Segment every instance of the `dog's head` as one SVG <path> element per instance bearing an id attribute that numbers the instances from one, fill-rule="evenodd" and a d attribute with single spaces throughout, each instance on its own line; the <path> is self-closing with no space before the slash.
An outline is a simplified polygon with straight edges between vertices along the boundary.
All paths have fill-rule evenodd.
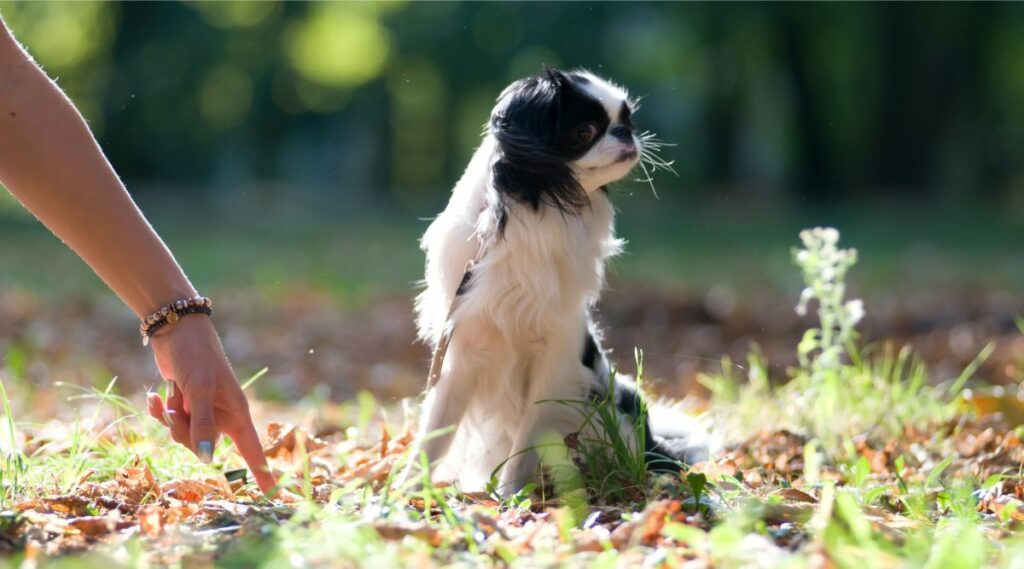
<path id="1" fill-rule="evenodd" d="M 570 213 L 587 204 L 590 193 L 625 176 L 639 161 L 642 141 L 635 134 L 631 120 L 635 105 L 623 89 L 584 71 L 563 72 L 550 68 L 542 73 L 516 81 L 504 90 L 491 114 L 488 129 L 496 139 L 498 154 L 492 172 L 492 182 L 498 191 L 513 199 L 530 204 L 535 209 L 546 204 Z"/>

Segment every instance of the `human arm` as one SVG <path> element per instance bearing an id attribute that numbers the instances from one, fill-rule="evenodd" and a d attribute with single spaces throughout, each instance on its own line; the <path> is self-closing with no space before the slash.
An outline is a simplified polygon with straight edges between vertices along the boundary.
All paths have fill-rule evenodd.
<path id="1" fill-rule="evenodd" d="M 140 319 L 175 300 L 196 296 L 196 292 L 173 256 L 134 203 L 98 145 L 80 114 L 58 86 L 33 62 L 0 19 L 0 182 L 61 240 L 74 250 Z M 231 437 L 265 492 L 274 485 L 243 393 L 228 362 L 211 320 L 203 315 L 188 315 L 175 325 L 160 331 L 151 341 L 161 375 L 178 386 L 166 404 L 158 397 L 148 400 L 151 414 L 163 421 L 165 409 L 172 412 L 171 436 L 207 460 L 220 432 Z"/>

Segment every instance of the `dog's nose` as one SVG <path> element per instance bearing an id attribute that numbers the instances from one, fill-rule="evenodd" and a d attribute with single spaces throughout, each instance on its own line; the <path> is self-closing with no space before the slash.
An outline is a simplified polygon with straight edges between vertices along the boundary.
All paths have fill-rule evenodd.
<path id="1" fill-rule="evenodd" d="M 628 127 L 624 125 L 619 125 L 610 129 L 610 134 L 621 141 L 626 142 L 632 143 L 633 141 L 632 130 Z"/>

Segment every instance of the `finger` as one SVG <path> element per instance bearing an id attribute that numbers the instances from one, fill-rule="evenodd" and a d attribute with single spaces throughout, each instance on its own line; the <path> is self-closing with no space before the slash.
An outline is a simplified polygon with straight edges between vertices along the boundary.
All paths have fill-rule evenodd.
<path id="1" fill-rule="evenodd" d="M 158 394 L 147 391 L 146 397 L 147 405 L 147 410 L 151 417 L 163 423 L 163 403 Z"/>
<path id="2" fill-rule="evenodd" d="M 183 396 L 180 389 L 177 389 L 172 382 L 171 387 L 171 396 L 167 399 L 168 413 L 168 418 L 171 423 L 171 430 L 172 438 L 177 442 L 194 451 L 191 443 L 189 415 L 184 411 L 184 405 Z"/>
<path id="3" fill-rule="evenodd" d="M 219 433 L 215 420 L 214 409 L 214 391 L 208 387 L 211 383 L 207 381 L 194 381 L 189 384 L 190 390 L 187 399 L 190 404 L 190 428 L 192 448 L 202 462 L 208 464 L 212 461 L 215 443 Z"/>
<path id="4" fill-rule="evenodd" d="M 172 426 L 172 423 L 168 415 L 162 399 L 158 393 L 147 393 L 147 405 L 149 414 L 155 419 L 168 428 Z"/>
<path id="5" fill-rule="evenodd" d="M 275 487 L 276 481 L 269 467 L 259 438 L 246 405 L 242 409 L 236 411 L 243 420 L 239 420 L 236 427 L 228 433 L 243 458 L 252 472 L 260 489 L 269 496 L 270 491 Z"/>
<path id="6" fill-rule="evenodd" d="M 184 411 L 184 400 L 183 395 L 180 389 L 178 389 L 176 383 L 172 381 L 173 382 L 168 382 L 168 393 L 167 402 L 169 407 L 175 410 Z"/>

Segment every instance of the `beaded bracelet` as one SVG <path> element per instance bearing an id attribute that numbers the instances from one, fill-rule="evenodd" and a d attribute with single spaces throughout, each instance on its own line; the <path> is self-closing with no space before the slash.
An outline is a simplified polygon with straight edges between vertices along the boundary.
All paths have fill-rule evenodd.
<path id="1" fill-rule="evenodd" d="M 212 302 L 208 297 L 197 296 L 190 298 L 184 299 L 173 302 L 146 317 L 140 325 L 140 332 L 144 346 L 148 345 L 150 339 L 157 331 L 166 326 L 176 324 L 185 314 L 204 314 L 208 316 L 212 314 Z"/>

